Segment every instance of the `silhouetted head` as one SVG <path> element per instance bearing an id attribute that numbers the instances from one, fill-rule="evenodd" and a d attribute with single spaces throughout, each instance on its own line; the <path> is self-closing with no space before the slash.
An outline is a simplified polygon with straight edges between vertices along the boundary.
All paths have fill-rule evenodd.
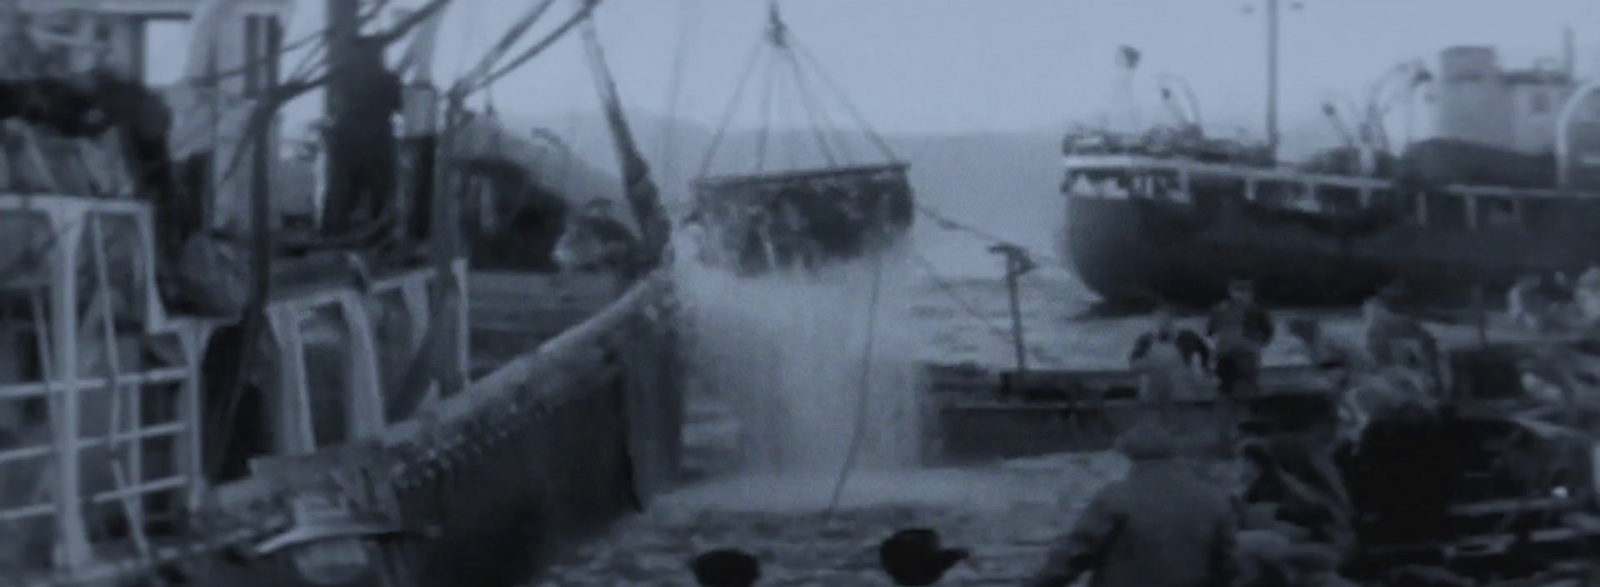
<path id="1" fill-rule="evenodd" d="M 1176 311 L 1172 306 L 1164 304 L 1156 307 L 1151 316 L 1154 328 L 1158 331 L 1162 332 L 1166 332 L 1170 331 L 1174 328 L 1176 320 Z"/>
<path id="2" fill-rule="evenodd" d="M 957 548 L 943 548 L 940 537 L 934 530 L 925 528 L 901 529 L 881 542 L 878 550 L 880 566 L 896 585 L 913 586 L 932 585 L 940 580 L 948 569 L 969 556 L 969 551 Z"/>
<path id="3" fill-rule="evenodd" d="M 698 585 L 702 587 L 753 587 L 761 577 L 759 561 L 753 556 L 741 550 L 728 548 L 709 551 L 696 556 L 690 561 L 689 565 Z"/>
<path id="4" fill-rule="evenodd" d="M 1152 461 L 1169 459 L 1175 456 L 1177 451 L 1177 442 L 1170 431 L 1163 426 L 1147 419 L 1136 425 L 1121 435 L 1117 440 L 1117 450 L 1134 462 L 1145 461 Z"/>
<path id="5" fill-rule="evenodd" d="M 1241 303 L 1253 303 L 1255 299 L 1255 287 L 1253 282 L 1247 279 L 1235 279 L 1230 281 L 1228 291 L 1229 299 Z"/>

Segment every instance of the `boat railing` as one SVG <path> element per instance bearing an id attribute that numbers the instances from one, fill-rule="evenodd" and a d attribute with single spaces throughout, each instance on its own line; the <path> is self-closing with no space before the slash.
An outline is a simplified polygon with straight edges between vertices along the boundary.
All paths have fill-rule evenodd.
<path id="1" fill-rule="evenodd" d="M 1406 185 L 1383 178 L 1353 177 L 1158 157 L 1101 154 L 1067 156 L 1065 163 L 1068 175 L 1062 191 L 1073 195 L 1116 199 L 1139 198 L 1184 203 L 1194 203 L 1196 194 L 1208 189 L 1277 209 L 1333 215 L 1359 214 L 1377 207 L 1406 211 L 1409 223 L 1457 229 L 1502 228 L 1536 230 L 1553 220 L 1535 212 L 1549 202 L 1594 198 L 1594 194 L 1564 190 L 1454 184 L 1429 188 Z"/>
<path id="2" fill-rule="evenodd" d="M 49 195 L 0 194 L 0 221 L 7 235 L 0 253 L 0 393 L 0 529 L 0 568 L 56 559 L 70 569 L 91 558 L 91 545 L 109 519 L 125 519 L 140 549 L 146 548 L 144 524 L 191 504 L 201 486 L 196 362 L 214 324 L 203 320 L 169 319 L 155 290 L 153 229 L 148 203 L 133 200 Z"/>
<path id="3" fill-rule="evenodd" d="M 676 482 L 682 414 L 681 364 L 677 360 L 670 278 L 660 271 L 633 284 L 625 294 L 574 327 L 511 360 L 462 391 L 389 426 L 367 442 L 334 445 L 289 457 L 293 466 L 270 466 L 265 458 L 254 469 L 262 475 L 226 488 L 226 510 L 242 518 L 240 512 L 263 511 L 294 496 L 329 491 L 350 509 L 363 501 L 351 488 L 328 480 L 362 469 L 393 501 L 368 500 L 369 507 L 388 508 L 374 513 L 400 528 L 433 528 L 442 557 L 475 547 L 469 537 L 479 526 L 449 522 L 521 515 L 538 516 L 528 523 L 546 527 L 550 519 L 561 519 L 563 528 L 540 531 L 582 532 L 566 523 L 598 525 Z M 457 479 L 490 475 L 494 483 L 464 484 Z"/>

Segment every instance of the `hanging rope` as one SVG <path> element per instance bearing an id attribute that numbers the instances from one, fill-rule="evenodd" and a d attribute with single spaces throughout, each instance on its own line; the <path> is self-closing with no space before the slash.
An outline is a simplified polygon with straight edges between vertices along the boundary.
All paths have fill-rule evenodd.
<path id="1" fill-rule="evenodd" d="M 864 437 L 872 385 L 872 363 L 875 346 L 875 336 L 877 325 L 877 313 L 881 291 L 882 273 L 882 256 L 874 256 L 873 263 L 872 281 L 867 311 L 867 329 L 861 367 L 854 426 L 846 457 L 832 491 L 825 513 L 830 520 L 837 509 L 847 482 L 856 465 Z"/>

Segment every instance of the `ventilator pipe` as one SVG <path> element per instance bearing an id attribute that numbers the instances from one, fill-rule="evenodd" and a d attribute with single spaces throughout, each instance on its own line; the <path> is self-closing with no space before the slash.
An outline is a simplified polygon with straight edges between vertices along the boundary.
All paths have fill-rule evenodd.
<path id="1" fill-rule="evenodd" d="M 1581 103 L 1592 95 L 1600 92 L 1600 81 L 1593 81 L 1580 86 L 1566 101 L 1556 119 L 1556 138 L 1555 142 L 1557 169 L 1557 184 L 1560 189 L 1570 189 L 1571 160 L 1570 127 Z"/>

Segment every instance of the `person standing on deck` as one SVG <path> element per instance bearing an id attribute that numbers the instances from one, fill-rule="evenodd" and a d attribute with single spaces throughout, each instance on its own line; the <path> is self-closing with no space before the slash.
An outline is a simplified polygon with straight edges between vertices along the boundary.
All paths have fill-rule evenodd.
<path id="1" fill-rule="evenodd" d="M 1200 376 L 1209 367 L 1210 351 L 1203 338 L 1192 330 L 1176 326 L 1173 310 L 1162 306 L 1154 315 L 1155 328 L 1138 338 L 1129 356 L 1130 367 L 1140 374 L 1140 398 L 1142 402 L 1164 404 L 1174 401 L 1196 400 L 1202 397 L 1207 384 Z"/>
<path id="2" fill-rule="evenodd" d="M 1201 478 L 1176 459 L 1176 439 L 1162 427 L 1147 421 L 1137 425 L 1118 439 L 1118 449 L 1133 462 L 1126 478 L 1104 487 L 1093 497 L 1069 531 L 1052 550 L 1044 568 L 1023 585 L 1031 587 L 1066 587 L 1086 573 L 1093 575 L 1090 584 L 1099 587 L 1220 587 L 1231 585 L 1237 574 L 1238 515 L 1228 494 Z"/>
<path id="3" fill-rule="evenodd" d="M 1253 283 L 1243 279 L 1231 281 L 1229 288 L 1229 298 L 1213 310 L 1205 332 L 1213 338 L 1216 355 L 1215 372 L 1218 379 L 1220 393 L 1228 398 L 1253 394 L 1257 388 L 1262 352 L 1275 336 L 1276 329 L 1271 315 L 1256 302 Z"/>
<path id="4" fill-rule="evenodd" d="M 401 111 L 403 88 L 399 76 L 387 68 L 384 61 L 384 46 L 380 39 L 363 37 L 358 39 L 351 62 L 333 72 L 338 83 L 345 85 L 348 101 L 341 101 L 331 113 L 327 137 L 329 162 L 334 164 L 328 169 L 331 200 L 325 203 L 324 229 L 328 234 L 339 236 L 370 233 L 379 220 L 397 221 L 393 207 L 397 178 L 395 163 L 398 145 L 392 117 Z"/>

